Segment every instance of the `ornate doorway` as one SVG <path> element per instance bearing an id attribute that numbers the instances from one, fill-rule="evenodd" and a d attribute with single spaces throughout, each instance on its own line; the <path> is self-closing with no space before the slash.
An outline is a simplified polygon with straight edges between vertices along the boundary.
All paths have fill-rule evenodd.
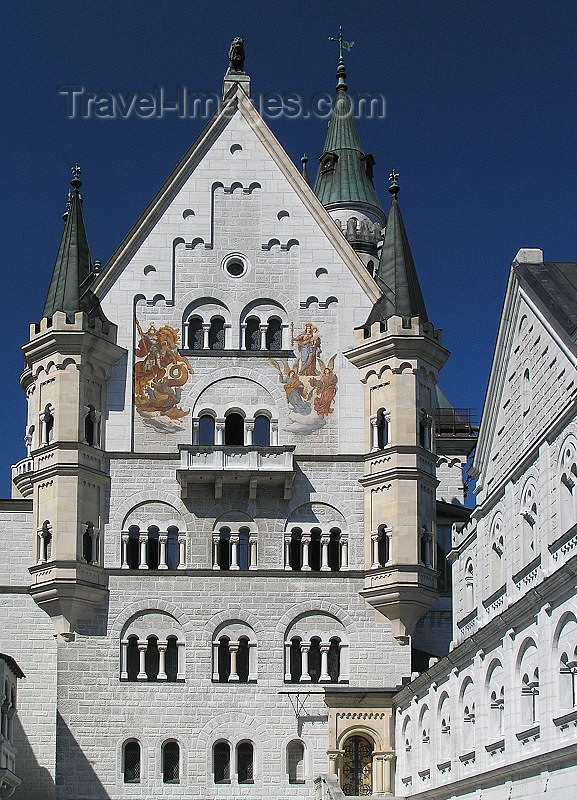
<path id="1" fill-rule="evenodd" d="M 342 788 L 345 795 L 350 796 L 364 796 L 372 794 L 372 762 L 373 744 L 367 737 L 355 735 L 348 738 L 344 745 L 344 749 L 342 773 Z"/>

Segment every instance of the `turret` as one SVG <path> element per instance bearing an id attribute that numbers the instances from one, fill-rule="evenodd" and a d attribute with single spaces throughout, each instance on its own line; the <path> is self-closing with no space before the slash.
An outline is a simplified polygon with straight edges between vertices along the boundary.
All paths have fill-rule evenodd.
<path id="1" fill-rule="evenodd" d="M 436 466 L 434 421 L 437 375 L 450 353 L 441 345 L 441 333 L 429 322 L 397 197 L 399 190 L 396 173 L 392 173 L 390 190 L 392 199 L 376 280 L 383 292 L 364 325 L 356 331 L 356 347 L 345 355 L 360 369 L 360 378 L 365 387 L 366 449 L 364 478 L 366 531 L 365 536 L 366 570 L 364 598 L 391 622 L 395 638 L 407 644 L 417 622 L 435 602 L 437 597 L 437 576 L 435 560 Z"/>
<path id="2" fill-rule="evenodd" d="M 106 579 L 102 566 L 102 533 L 109 478 L 104 450 L 106 407 L 106 383 L 113 365 L 126 351 L 116 345 L 117 328 L 106 319 L 95 296 L 89 289 L 94 274 L 83 220 L 79 168 L 75 166 L 62 238 L 40 323 L 31 326 L 29 342 L 22 347 L 26 366 L 20 382 L 29 400 L 28 441 L 29 455 L 26 472 L 15 477 L 15 484 L 23 496 L 33 495 L 36 537 L 33 546 L 32 584 L 30 591 L 33 598 L 52 617 L 57 635 L 68 638 L 73 635 L 77 621 L 89 607 L 106 599 Z"/>
<path id="3" fill-rule="evenodd" d="M 373 169 L 375 161 L 372 155 L 364 152 L 356 125 L 346 82 L 346 74 L 342 53 L 343 46 L 348 46 L 342 39 L 342 29 L 339 36 L 340 56 L 337 71 L 337 86 L 323 151 L 319 159 L 319 166 L 314 188 L 314 192 L 336 222 L 349 242 L 357 252 L 369 270 L 373 275 L 377 259 L 377 247 L 381 240 L 386 218 L 373 183 Z"/>

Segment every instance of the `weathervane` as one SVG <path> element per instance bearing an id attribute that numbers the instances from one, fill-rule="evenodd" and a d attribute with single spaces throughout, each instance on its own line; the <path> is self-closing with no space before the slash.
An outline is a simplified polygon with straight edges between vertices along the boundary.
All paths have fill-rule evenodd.
<path id="1" fill-rule="evenodd" d="M 339 43 L 339 59 L 342 59 L 342 55 L 343 49 L 349 52 L 355 42 L 348 42 L 343 40 L 342 30 L 342 26 L 339 26 L 339 37 L 329 37 L 329 41 Z"/>

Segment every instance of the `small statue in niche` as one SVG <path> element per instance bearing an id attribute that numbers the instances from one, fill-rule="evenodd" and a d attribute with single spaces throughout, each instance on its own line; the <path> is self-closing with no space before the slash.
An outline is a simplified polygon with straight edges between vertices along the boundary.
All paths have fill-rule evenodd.
<path id="1" fill-rule="evenodd" d="M 241 37 L 236 37 L 232 40 L 229 52 L 229 65 L 228 72 L 244 72 L 244 64 L 245 58 L 244 45 L 244 41 Z"/>

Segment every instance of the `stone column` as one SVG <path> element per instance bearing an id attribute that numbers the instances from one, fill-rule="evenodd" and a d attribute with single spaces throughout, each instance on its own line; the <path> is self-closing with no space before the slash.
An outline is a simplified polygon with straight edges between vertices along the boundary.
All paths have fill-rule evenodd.
<path id="1" fill-rule="evenodd" d="M 239 677 L 237 673 L 237 654 L 239 647 L 239 641 L 233 642 L 229 642 L 230 664 L 230 669 L 229 682 L 239 682 Z"/>
<path id="2" fill-rule="evenodd" d="M 379 451 L 378 434 L 378 415 L 374 415 L 370 417 L 371 431 L 371 452 Z"/>
<path id="3" fill-rule="evenodd" d="M 177 680 L 179 681 L 185 679 L 185 671 L 184 650 L 185 642 L 178 640 L 177 643 Z"/>
<path id="4" fill-rule="evenodd" d="M 97 545 L 98 543 L 99 533 L 97 529 L 91 528 L 90 532 L 91 546 L 91 561 L 90 563 L 94 565 L 97 564 L 98 558 L 98 550 Z"/>
<path id="5" fill-rule="evenodd" d="M 220 570 L 219 557 L 220 533 L 216 532 L 212 534 L 213 556 L 213 563 L 212 568 L 215 570 Z"/>
<path id="6" fill-rule="evenodd" d="M 139 569 L 148 569 L 147 558 L 147 553 L 148 533 L 139 533 L 139 553 L 140 557 L 139 562 Z"/>
<path id="7" fill-rule="evenodd" d="M 377 531 L 371 532 L 372 552 L 372 562 L 371 569 L 376 569 L 380 568 L 379 553 L 379 548 L 378 546 L 381 534 Z"/>
<path id="8" fill-rule="evenodd" d="M 245 445 L 249 446 L 253 444 L 254 420 L 250 419 L 245 419 L 244 430 Z"/>
<path id="9" fill-rule="evenodd" d="M 349 566 L 348 555 L 348 536 L 341 532 L 340 539 L 340 571 L 344 571 L 348 570 Z"/>
<path id="10" fill-rule="evenodd" d="M 331 678 L 328 672 L 328 654 L 330 647 L 330 643 L 320 643 L 321 663 L 321 674 L 319 680 L 321 682 L 330 682 Z"/>
<path id="11" fill-rule="evenodd" d="M 323 534 L 320 538 L 321 548 L 321 571 L 330 571 L 330 567 L 328 561 L 328 555 L 330 540 L 330 535 Z"/>
<path id="12" fill-rule="evenodd" d="M 159 660 L 159 669 L 157 677 L 158 680 L 167 680 L 167 677 L 165 669 L 165 658 L 167 647 L 167 642 L 158 642 Z"/>
<path id="13" fill-rule="evenodd" d="M 209 349 L 209 337 L 210 327 L 211 327 L 210 323 L 203 323 L 202 327 L 203 333 L 203 349 Z"/>
<path id="14" fill-rule="evenodd" d="M 38 559 L 37 564 L 41 564 L 46 562 L 46 558 L 45 556 L 46 552 L 44 534 L 44 530 L 40 528 L 37 532 L 38 540 Z"/>
<path id="15" fill-rule="evenodd" d="M 310 682 L 311 678 L 309 673 L 308 656 L 310 649 L 310 642 L 301 642 L 300 648 L 301 650 L 301 673 L 300 682 Z"/>
<path id="16" fill-rule="evenodd" d="M 215 445 L 222 446 L 224 443 L 225 419 L 215 419 Z"/>
<path id="17" fill-rule="evenodd" d="M 163 533 L 159 535 L 159 562 L 158 569 L 164 570 L 168 569 L 166 561 L 167 534 Z"/>
<path id="18" fill-rule="evenodd" d="M 259 324 L 260 340 L 260 350 L 266 350 L 266 335 L 268 327 L 268 324 Z"/>
<path id="19" fill-rule="evenodd" d="M 301 539 L 302 564 L 301 569 L 303 571 L 310 571 L 311 569 L 309 562 L 309 548 L 311 541 L 311 534 L 302 534 Z"/>
<path id="20" fill-rule="evenodd" d="M 229 538 L 230 548 L 230 570 L 239 570 L 240 568 L 238 562 L 238 557 L 239 533 L 231 533 Z"/>
<path id="21" fill-rule="evenodd" d="M 271 421 L 270 430 L 271 442 L 271 446 L 278 446 L 278 422 Z"/>
<path id="22" fill-rule="evenodd" d="M 328 771 L 330 775 L 338 776 L 340 769 L 340 763 L 341 757 L 344 751 L 335 749 L 333 750 L 327 750 L 328 766 Z"/>
<path id="23" fill-rule="evenodd" d="M 127 655 L 128 641 L 124 640 L 121 643 L 121 653 L 120 676 L 120 680 L 128 680 L 127 663 Z"/>
<path id="24" fill-rule="evenodd" d="M 218 682 L 219 680 L 218 662 L 219 646 L 219 640 L 213 640 L 212 651 L 213 649 L 213 665 L 212 680 Z"/>
<path id="25" fill-rule="evenodd" d="M 129 534 L 126 532 L 122 532 L 121 537 L 121 569 L 129 569 L 128 558 L 128 552 Z"/>
<path id="26" fill-rule="evenodd" d="M 240 326 L 240 349 L 242 350 L 246 350 L 246 329 L 247 325 L 246 322 L 242 322 Z"/>
<path id="27" fill-rule="evenodd" d="M 290 533 L 284 535 L 284 569 L 289 572 L 292 568 L 290 562 L 291 546 L 292 536 Z"/>
<path id="28" fill-rule="evenodd" d="M 186 533 L 178 533 L 179 558 L 178 569 L 186 569 Z"/>
<path id="29" fill-rule="evenodd" d="M 193 446 L 199 446 L 199 419 L 193 419 L 192 428 L 192 442 Z"/>
<path id="30" fill-rule="evenodd" d="M 225 323 L 223 327 L 224 333 L 224 350 L 232 349 L 232 327 L 231 323 Z"/>
<path id="31" fill-rule="evenodd" d="M 256 682 L 258 677 L 257 670 L 257 649 L 256 642 L 249 642 L 249 667 L 248 682 Z"/>
<path id="32" fill-rule="evenodd" d="M 145 658 L 148 645 L 147 643 L 138 642 L 139 658 L 139 671 L 137 676 L 137 680 L 147 680 L 147 676 L 145 668 Z"/>
<path id="33" fill-rule="evenodd" d="M 285 671 L 284 678 L 285 682 L 291 682 L 290 661 L 291 642 L 285 642 Z"/>
<path id="34" fill-rule="evenodd" d="M 257 534 L 252 532 L 249 536 L 249 570 L 258 570 L 257 552 L 258 554 L 257 545 Z"/>

